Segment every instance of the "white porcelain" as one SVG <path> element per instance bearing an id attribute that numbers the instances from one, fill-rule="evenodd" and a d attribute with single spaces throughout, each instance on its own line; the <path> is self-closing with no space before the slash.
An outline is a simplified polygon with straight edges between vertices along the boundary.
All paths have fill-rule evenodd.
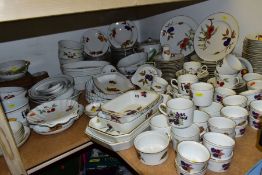
<path id="1" fill-rule="evenodd" d="M 166 44 L 162 46 L 162 59 L 165 61 L 169 61 L 170 60 L 172 55 L 170 47 L 168 44 Z"/>
<path id="2" fill-rule="evenodd" d="M 235 137 L 235 131 L 236 123 L 232 120 L 228 118 L 222 117 L 213 117 L 215 118 L 210 118 L 208 121 L 208 127 L 210 132 L 215 132 L 224 134 L 228 135 L 232 137 Z"/>
<path id="3" fill-rule="evenodd" d="M 168 116 L 170 125 L 174 127 L 183 128 L 190 126 L 193 122 L 194 105 L 192 101 L 188 99 L 180 98 L 175 98 L 175 99 L 168 100 L 166 104 L 162 103 L 159 105 L 159 109 L 161 113 Z"/>
<path id="4" fill-rule="evenodd" d="M 108 38 L 111 44 L 114 48 L 127 48 L 131 47 L 136 43 L 138 35 L 137 29 L 135 25 L 132 21 L 126 20 L 128 21 L 123 21 L 114 23 L 109 26 L 108 31 Z"/>
<path id="5" fill-rule="evenodd" d="M 262 128 L 261 121 L 262 120 L 255 119 L 255 118 L 251 116 L 250 115 L 248 120 L 249 122 L 249 126 L 256 130 L 258 130 Z"/>
<path id="6" fill-rule="evenodd" d="M 150 121 L 149 123 L 151 131 L 152 130 L 154 130 L 165 133 L 168 135 L 170 135 L 171 130 L 171 126 L 169 124 L 167 116 L 166 116 L 162 114 L 154 116 L 153 116 Z"/>
<path id="7" fill-rule="evenodd" d="M 217 102 L 222 103 L 223 99 L 228 96 L 232 95 L 236 95 L 236 92 L 234 90 L 224 87 L 217 87 L 215 88 L 214 97 L 214 101 Z"/>
<path id="8" fill-rule="evenodd" d="M 171 79 L 171 83 L 170 81 L 172 87 L 179 90 L 177 91 L 181 94 L 189 95 L 190 93 L 190 88 L 192 84 L 198 82 L 198 77 L 195 75 L 189 74 L 185 74 L 180 76 L 176 79 Z"/>
<path id="9" fill-rule="evenodd" d="M 23 60 L 13 60 L 11 61 L 1 62 L 0 67 L 0 79 L 5 80 L 13 80 L 18 79 L 24 76 L 28 69 L 30 62 Z"/>
<path id="10" fill-rule="evenodd" d="M 262 90 L 260 89 L 256 89 L 258 90 L 250 90 L 244 91 L 238 94 L 241 95 L 242 95 L 246 97 L 247 99 L 247 105 L 249 105 L 252 101 L 257 100 L 262 100 Z"/>
<path id="11" fill-rule="evenodd" d="M 26 95 L 26 90 L 22 87 L 1 87 L 0 90 L 0 97 L 2 101 L 5 100 L 13 98 L 17 96 Z"/>
<path id="12" fill-rule="evenodd" d="M 21 142 L 23 140 L 25 132 L 24 127 L 22 123 L 18 121 L 9 121 L 9 124 L 14 138 L 17 144 Z"/>
<path id="13" fill-rule="evenodd" d="M 195 83 L 191 85 L 191 89 L 193 97 L 192 100 L 196 106 L 207 106 L 211 105 L 213 100 L 214 88 L 211 84 L 202 82 L 198 82 L 200 83 Z"/>
<path id="14" fill-rule="evenodd" d="M 236 56 L 232 54 L 228 54 L 228 56 L 227 54 L 223 60 L 218 62 L 216 68 L 216 69 L 219 74 L 223 74 L 230 75 L 238 73 L 243 67 L 241 62 L 240 61 Z"/>
<path id="15" fill-rule="evenodd" d="M 223 102 L 223 105 L 226 106 L 239 106 L 245 108 L 247 105 L 247 101 L 248 101 L 247 97 L 240 95 L 231 95 L 226 97 L 225 97 L 222 102 Z"/>
<path id="16" fill-rule="evenodd" d="M 64 60 L 68 61 L 69 60 L 82 60 L 84 59 L 82 53 L 83 55 L 83 47 L 81 43 L 79 42 L 74 41 L 70 40 L 62 40 L 58 41 L 58 56 L 61 63 L 63 64 L 65 63 Z"/>
<path id="17" fill-rule="evenodd" d="M 105 74 L 109 73 L 118 72 L 116 68 L 112 65 L 106 65 L 102 68 L 101 73 L 101 74 Z"/>
<path id="18" fill-rule="evenodd" d="M 67 99 L 72 96 L 74 92 L 74 88 L 72 87 L 69 88 L 62 94 L 56 97 L 55 100 L 60 100 Z"/>
<path id="19" fill-rule="evenodd" d="M 208 127 L 208 123 L 207 125 L 208 120 L 210 117 L 211 116 L 207 113 L 199 110 L 194 110 L 194 112 L 193 123 L 199 127 L 200 133 L 207 131 Z"/>
<path id="20" fill-rule="evenodd" d="M 20 108 L 29 102 L 28 98 L 24 96 L 24 93 L 20 94 L 22 95 L 18 95 L 12 98 L 4 100 L 2 100 L 2 103 L 4 110 L 6 113 L 9 112 L 16 110 Z"/>
<path id="21" fill-rule="evenodd" d="M 223 105 L 217 102 L 212 102 L 211 105 L 210 105 L 206 107 L 199 107 L 199 110 L 203 111 L 209 114 L 211 118 L 212 117 L 220 117 L 220 110 L 222 109 Z"/>
<path id="22" fill-rule="evenodd" d="M 142 51 L 147 53 L 147 60 L 150 60 L 155 56 L 160 53 L 161 49 L 161 46 L 159 41 L 155 40 L 151 39 L 153 38 L 149 38 L 143 42 L 139 44 L 139 49 L 142 50 Z"/>
<path id="23" fill-rule="evenodd" d="M 166 90 L 168 85 L 168 83 L 164 78 L 158 77 L 153 77 L 152 89 L 157 92 L 163 92 L 163 94 Z"/>
<path id="24" fill-rule="evenodd" d="M 225 87 L 231 89 L 233 89 L 240 84 L 240 77 L 239 79 L 238 74 L 229 74 L 231 75 L 223 74 L 218 74 L 216 71 L 215 74 L 217 82 L 217 87 Z"/>
<path id="25" fill-rule="evenodd" d="M 15 110 L 5 113 L 6 117 L 7 115 L 8 120 L 16 121 L 20 121 L 23 125 L 27 126 L 28 124 L 28 120 L 27 122 L 26 116 L 30 109 L 29 103 L 28 103 L 23 106 Z"/>
<path id="26" fill-rule="evenodd" d="M 97 116 L 98 112 L 101 111 L 101 105 L 103 105 L 99 102 L 93 102 L 95 103 L 91 103 L 87 105 L 86 104 L 85 110 L 85 114 L 92 118 L 96 116 Z"/>
<path id="27" fill-rule="evenodd" d="M 134 141 L 134 145 L 138 153 L 139 158 L 141 162 L 147 165 L 158 165 L 164 162 L 168 157 L 168 153 L 169 137 L 165 134 L 160 132 L 154 131 L 147 131 L 140 134 L 136 137 Z"/>
<path id="28" fill-rule="evenodd" d="M 245 108 L 238 106 L 226 106 L 221 109 L 221 115 L 232 120 L 237 124 L 235 125 L 240 125 L 244 123 L 247 118 L 248 114 L 248 112 Z"/>
<path id="29" fill-rule="evenodd" d="M 160 95 L 153 91 L 136 90 L 132 90 L 127 92 L 108 102 L 104 103 L 101 107 L 102 112 L 103 112 L 108 115 L 104 115 L 105 118 L 109 120 L 115 120 L 121 123 L 124 123 L 129 122 L 140 116 L 141 114 L 151 108 L 157 103 L 160 98 Z"/>
<path id="30" fill-rule="evenodd" d="M 135 53 L 127 56 L 118 61 L 117 66 L 119 68 L 123 67 L 127 67 L 135 65 L 137 65 L 137 63 L 141 63 L 142 60 L 145 63 L 147 59 L 147 53 L 145 52 L 138 52 L 140 53 Z"/>
<path id="31" fill-rule="evenodd" d="M 150 90 L 153 82 L 153 78 L 156 76 L 157 76 L 161 77 L 162 73 L 162 72 L 153 66 L 148 64 L 145 64 L 139 67 L 138 68 L 135 73 L 131 78 L 131 82 L 136 85 L 142 89 L 146 90 Z"/>
<path id="32" fill-rule="evenodd" d="M 232 156 L 228 156 L 230 157 L 224 160 L 219 160 L 211 158 L 210 158 L 208 162 L 208 166 L 207 169 L 212 171 L 215 172 L 219 173 L 226 172 L 230 167 L 231 162 L 233 157 L 233 151 L 231 155 Z"/>
<path id="33" fill-rule="evenodd" d="M 186 128 L 179 128 L 171 127 L 171 131 L 172 143 L 173 149 L 176 150 L 179 143 L 183 141 L 194 141 L 199 142 L 200 140 L 200 131 L 199 127 L 195 124 L 192 124 L 192 125 Z"/>
<path id="34" fill-rule="evenodd" d="M 246 126 L 248 125 L 248 120 L 246 120 L 244 124 L 236 126 L 235 130 L 236 136 L 234 137 L 238 138 L 236 137 L 241 137 L 245 134 L 246 130 Z"/>
<path id="35" fill-rule="evenodd" d="M 254 80 L 262 80 L 262 75 L 258 73 L 248 73 L 244 75 L 243 78 L 246 82 L 247 82 Z"/>
<path id="36" fill-rule="evenodd" d="M 74 69 L 72 70 L 78 69 L 79 71 L 83 71 L 83 69 L 92 68 L 104 67 L 105 65 L 109 65 L 110 63 L 106 61 L 81 61 L 77 62 L 68 64 L 64 64 L 62 67 L 65 69 Z"/>
<path id="37" fill-rule="evenodd" d="M 247 84 L 247 88 L 250 90 L 257 90 L 257 89 L 261 90 L 262 88 L 262 80 L 251 80 L 253 81 L 249 81 Z"/>
<path id="38" fill-rule="evenodd" d="M 255 119 L 257 120 L 261 120 L 262 118 L 262 100 L 255 100 L 257 101 L 253 101 L 250 103 L 250 107 L 249 116 L 251 116 Z"/>
<path id="39" fill-rule="evenodd" d="M 79 116 L 79 105 L 76 101 L 70 100 L 57 100 L 55 101 L 47 102 L 40 105 L 33 109 L 28 113 L 26 117 L 29 123 L 32 124 L 42 125 L 44 126 L 53 127 L 57 125 L 58 124 L 62 124 L 66 123 L 71 119 Z"/>
<path id="40" fill-rule="evenodd" d="M 183 168 L 185 170 L 190 172 L 191 173 L 196 173 L 202 171 L 207 165 L 207 163 L 210 157 L 210 154 L 207 148 L 200 143 L 193 141 L 183 141 L 179 143 L 177 147 L 177 157 L 176 155 L 177 164 Z"/>
<path id="41" fill-rule="evenodd" d="M 209 133 L 205 133 L 203 137 L 203 145 L 206 146 L 210 153 L 212 158 L 216 160 L 222 160 L 230 158 L 232 154 L 235 145 L 235 141 L 230 137 L 224 134 L 212 132 L 207 132 Z"/>
<path id="42" fill-rule="evenodd" d="M 190 167 L 186 169 L 188 170 L 183 169 L 182 166 L 178 165 L 177 161 L 175 158 L 175 162 L 176 170 L 177 174 L 182 175 L 205 175 L 207 170 L 207 167 L 203 168 L 204 169 L 200 171 L 195 173 L 190 172 Z"/>
<path id="43" fill-rule="evenodd" d="M 83 35 L 82 41 L 83 43 L 84 48 L 84 52 L 88 55 L 92 57 L 98 57 L 102 56 L 106 54 L 109 48 L 109 43 L 107 37 L 100 31 L 96 29 L 88 29 Z"/>
<path id="44" fill-rule="evenodd" d="M 196 61 L 188 61 L 190 62 L 185 62 L 183 65 L 184 71 L 185 69 L 188 73 L 193 74 L 195 74 L 199 72 L 201 73 L 202 72 L 207 70 L 207 66 L 205 65 L 201 65 L 201 63 Z"/>

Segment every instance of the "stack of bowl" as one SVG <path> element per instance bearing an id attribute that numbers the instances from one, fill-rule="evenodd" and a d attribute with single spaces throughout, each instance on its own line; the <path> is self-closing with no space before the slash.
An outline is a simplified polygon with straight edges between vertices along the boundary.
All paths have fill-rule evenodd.
<path id="1" fill-rule="evenodd" d="M 74 90 L 73 85 L 74 87 L 74 82 L 72 77 L 65 75 L 58 75 L 56 76 L 47 78 L 42 80 L 29 89 L 28 93 L 31 101 L 37 104 L 42 104 L 42 103 L 54 100 L 65 99 L 73 99 L 77 101 L 79 96 L 80 92 L 76 90 Z"/>
<path id="2" fill-rule="evenodd" d="M 6 81 L 15 80 L 24 77 L 28 69 L 28 67 L 30 63 L 29 61 L 21 60 L 15 60 L 11 61 L 3 62 L 0 64 L 0 81 Z"/>
<path id="3" fill-rule="evenodd" d="M 27 122 L 25 118 L 26 113 L 28 112 L 30 108 L 29 105 L 29 101 L 27 95 L 27 90 L 21 87 L 4 87 L 0 88 L 0 98 L 6 115 L 8 119 L 22 122 L 25 125 L 27 125 Z"/>
<path id="4" fill-rule="evenodd" d="M 231 160 L 232 160 L 233 156 L 233 150 L 235 145 L 235 141 L 231 138 L 228 136 L 224 134 L 211 132 L 207 132 L 209 133 L 204 134 L 203 139 L 203 144 L 208 150 L 210 152 L 211 158 L 209 159 L 207 168 L 212 171 L 217 172 L 225 172 L 229 169 Z"/>
<path id="5" fill-rule="evenodd" d="M 67 64 L 61 65 L 61 69 L 63 73 L 64 74 L 73 77 L 75 85 L 74 86 L 75 89 L 80 90 L 84 90 L 85 88 L 85 83 L 93 77 L 101 73 L 103 69 L 103 67 L 110 64 L 109 62 L 105 61 L 80 61 L 76 62 Z"/>

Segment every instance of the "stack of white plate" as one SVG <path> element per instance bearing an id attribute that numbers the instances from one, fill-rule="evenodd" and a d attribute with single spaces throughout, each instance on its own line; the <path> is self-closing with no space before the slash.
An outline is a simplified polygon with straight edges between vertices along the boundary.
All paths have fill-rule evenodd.
<path id="1" fill-rule="evenodd" d="M 76 119 L 78 119 L 81 113 L 81 106 L 76 101 L 72 100 L 57 100 L 55 101 L 48 102 L 40 105 L 33 109 L 28 113 L 26 117 L 28 121 L 30 126 L 36 133 L 44 135 L 48 135 L 58 133 L 63 131 L 67 129 L 73 124 Z"/>
<path id="2" fill-rule="evenodd" d="M 78 61 L 80 62 L 76 62 L 68 64 L 61 65 L 61 69 L 63 73 L 64 74 L 73 77 L 75 85 L 74 86 L 75 89 L 80 90 L 84 90 L 85 88 L 85 83 L 93 77 L 101 73 L 103 69 L 103 67 L 110 64 L 109 62 L 105 61 Z"/>
<path id="3" fill-rule="evenodd" d="M 261 61 L 262 54 L 262 35 L 256 34 L 251 34 L 247 36 L 246 36 L 244 41 L 243 44 L 242 57 L 246 58 L 247 59 L 251 62 L 252 66 L 253 66 L 254 72 L 262 74 L 262 59 Z"/>
<path id="4" fill-rule="evenodd" d="M 163 100 L 162 96 L 152 91 L 136 90 L 131 91 L 127 92 L 120 96 L 101 105 L 101 110 L 96 117 L 92 118 L 89 123 L 89 125 L 86 129 L 86 134 L 92 137 L 93 140 L 112 150 L 117 151 L 127 149 L 133 145 L 134 138 L 140 133 L 147 129 L 149 125 L 149 121 L 151 117 L 158 111 L 158 106 Z"/>
<path id="5" fill-rule="evenodd" d="M 39 104 L 53 100 L 64 99 L 71 99 L 78 100 L 78 95 L 79 97 L 80 92 L 76 90 L 75 91 L 73 87 L 74 85 L 74 81 L 72 77 L 65 75 L 57 75 L 57 76 L 44 79 L 36 84 L 30 89 L 29 89 L 28 93 L 31 101 L 37 104 Z"/>

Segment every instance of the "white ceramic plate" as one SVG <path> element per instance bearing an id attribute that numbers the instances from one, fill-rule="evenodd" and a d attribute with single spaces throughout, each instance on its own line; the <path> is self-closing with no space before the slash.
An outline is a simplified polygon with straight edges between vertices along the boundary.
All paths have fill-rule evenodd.
<path id="1" fill-rule="evenodd" d="M 133 84 L 127 78 L 121 74 L 116 72 L 117 73 L 112 73 L 99 75 L 93 78 L 94 85 L 102 92 L 105 94 L 116 94 L 123 93 L 134 88 Z"/>
<path id="2" fill-rule="evenodd" d="M 109 65 L 110 63 L 106 61 L 78 61 L 80 62 L 76 62 L 62 65 L 62 68 L 65 69 L 80 69 L 95 68 L 102 67 L 106 65 Z"/>
<path id="3" fill-rule="evenodd" d="M 204 60 L 209 61 L 217 61 L 223 58 L 233 50 L 237 42 L 239 34 L 239 29 L 238 24 L 235 18 L 232 16 L 226 13 L 216 13 L 207 17 L 199 26 L 195 34 L 194 39 L 194 47 L 196 52 L 198 56 Z"/>
<path id="4" fill-rule="evenodd" d="M 100 31 L 96 29 L 90 29 L 86 31 L 83 36 L 84 52 L 88 55 L 94 57 L 98 57 L 103 55 L 107 52 L 109 48 L 109 44 L 107 39 L 104 34 Z"/>
<path id="5" fill-rule="evenodd" d="M 175 54 L 183 54 L 185 57 L 194 51 L 193 42 L 195 31 L 197 28 L 197 24 L 192 18 L 185 16 L 176 16 L 165 23 L 161 30 L 160 37 L 160 42 L 162 46 L 165 45 L 169 45 L 170 49 L 171 47 L 171 52 Z"/>
<path id="6" fill-rule="evenodd" d="M 72 100 L 55 100 L 57 101 L 53 101 L 41 104 L 29 112 L 26 117 L 29 123 L 51 127 L 53 127 L 58 124 L 63 124 L 68 122 L 69 120 L 78 116 L 79 109 L 79 105 L 76 101 Z"/>
<path id="7" fill-rule="evenodd" d="M 154 67 L 150 65 L 146 64 L 140 66 L 136 71 L 134 75 L 132 76 L 131 81 L 134 84 L 140 87 L 141 89 L 150 90 L 152 84 L 153 78 L 154 76 L 158 76 L 161 77 L 162 73 L 161 71 Z"/>
<path id="8" fill-rule="evenodd" d="M 113 47 L 118 48 L 126 48 L 131 47 L 136 43 L 138 35 L 137 33 L 137 29 L 134 23 L 130 21 L 123 21 L 121 22 L 117 22 L 110 25 L 108 31 L 109 40 Z"/>

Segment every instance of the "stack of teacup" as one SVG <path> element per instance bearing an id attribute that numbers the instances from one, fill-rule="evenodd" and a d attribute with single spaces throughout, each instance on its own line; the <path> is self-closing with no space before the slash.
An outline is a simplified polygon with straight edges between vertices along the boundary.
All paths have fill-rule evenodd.
<path id="1" fill-rule="evenodd" d="M 254 129 L 258 130 L 262 128 L 262 100 L 255 100 L 257 101 L 253 101 L 250 103 L 249 120 L 249 125 Z"/>
<path id="2" fill-rule="evenodd" d="M 233 54 L 229 54 L 222 60 L 220 60 L 217 62 L 215 74 L 217 83 L 217 87 L 225 87 L 230 89 L 234 89 L 240 85 L 241 80 L 238 74 L 243 68 L 242 64 L 238 58 L 234 55 Z"/>

